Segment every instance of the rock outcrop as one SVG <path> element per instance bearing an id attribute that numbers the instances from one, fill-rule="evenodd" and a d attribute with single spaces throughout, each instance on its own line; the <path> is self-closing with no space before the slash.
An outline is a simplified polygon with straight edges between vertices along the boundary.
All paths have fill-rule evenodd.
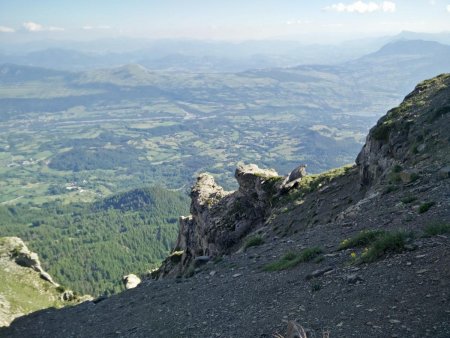
<path id="1" fill-rule="evenodd" d="M 123 277 L 122 281 L 126 289 L 131 289 L 136 287 L 141 283 L 141 279 L 137 276 L 134 274 L 130 274 Z"/>
<path id="2" fill-rule="evenodd" d="M 394 166 L 398 165 L 397 170 L 401 172 L 403 164 L 418 172 L 424 165 L 429 166 L 431 161 L 426 161 L 432 153 L 434 165 L 436 171 L 449 162 L 450 156 L 446 151 L 449 140 L 448 136 L 450 121 L 450 97 L 448 89 L 450 85 L 450 74 L 444 74 L 435 78 L 423 82 L 416 86 L 415 90 L 407 96 L 399 106 L 391 110 L 379 120 L 376 126 L 371 129 L 367 137 L 366 143 L 356 159 L 360 171 L 361 183 L 365 187 L 373 186 L 379 179 L 387 177 Z"/>
<path id="3" fill-rule="evenodd" d="M 298 186 L 302 179 L 304 177 L 307 175 L 306 170 L 306 165 L 300 165 L 288 174 L 286 178 L 284 180 L 281 186 L 281 192 L 285 192 L 289 190 Z"/>
<path id="4" fill-rule="evenodd" d="M 50 307 L 62 307 L 68 304 L 75 304 L 92 299 L 92 296 L 79 296 L 71 290 L 67 290 L 54 281 L 50 275 L 42 268 L 38 255 L 30 250 L 20 238 L 16 237 L 2 237 L 0 240 L 0 326 L 7 326 L 15 318 L 31 312 Z"/>
<path id="5" fill-rule="evenodd" d="M 180 228 L 175 251 L 154 275 L 158 277 L 183 275 L 197 256 L 214 256 L 227 252 L 255 227 L 264 220 L 270 202 L 270 198 L 276 190 L 277 184 L 281 183 L 282 178 L 272 169 L 264 170 L 253 164 L 239 166 L 234 173 L 239 186 L 238 190 L 234 192 L 228 192 L 216 183 L 213 177 L 208 174 L 200 174 L 191 191 L 191 215 L 180 218 Z"/>
<path id="6" fill-rule="evenodd" d="M 12 251 L 12 256 L 17 264 L 24 267 L 30 268 L 38 272 L 41 278 L 49 282 L 58 288 L 59 284 L 54 282 L 52 278 L 42 267 L 38 256 L 35 252 L 31 252 L 25 244 L 20 238 L 16 237 L 9 237 L 8 239 L 14 248 Z"/>
<path id="7" fill-rule="evenodd" d="M 50 275 L 43 270 L 37 254 L 30 251 L 22 240 L 16 237 L 4 237 L 0 239 L 0 326 L 7 326 L 15 318 L 30 312 L 38 310 L 45 306 L 61 306 L 60 295 L 58 288 L 58 284 L 54 282 Z"/>

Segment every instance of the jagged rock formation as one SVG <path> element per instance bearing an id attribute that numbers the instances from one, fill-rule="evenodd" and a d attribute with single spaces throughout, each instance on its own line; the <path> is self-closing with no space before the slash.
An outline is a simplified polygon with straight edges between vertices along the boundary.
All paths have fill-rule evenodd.
<path id="1" fill-rule="evenodd" d="M 267 337 L 286 334 L 286 321 L 294 321 L 318 337 L 325 328 L 335 337 L 450 337 L 448 304 L 450 300 L 450 176 L 450 140 L 448 133 L 450 122 L 450 75 L 443 75 L 420 84 L 397 110 L 391 110 L 371 131 L 355 165 L 316 175 L 302 175 L 296 185 L 286 191 L 282 189 L 283 178 L 253 166 L 242 166 L 235 172 L 240 188 L 232 193 L 223 191 L 209 175 L 201 175 L 192 191 L 191 215 L 181 219 L 177 247 L 155 276 L 164 278 L 144 280 L 139 287 L 107 299 L 61 310 L 50 310 L 17 319 L 8 330 L 0 330 L 0 337 L 40 337 L 50 333 L 56 337 L 84 337 L 107 336 L 140 337 Z"/>
<path id="2" fill-rule="evenodd" d="M 281 180 L 276 171 L 260 169 L 254 164 L 239 166 L 234 173 L 240 188 L 234 192 L 227 192 L 215 182 L 213 176 L 201 173 L 191 191 L 191 215 L 180 218 L 180 229 L 175 251 L 163 264 L 159 271 L 155 272 L 154 276 L 161 277 L 182 275 L 193 264 L 196 257 L 203 256 L 215 256 L 229 251 L 244 236 L 250 232 L 255 225 L 264 220 L 269 206 L 270 198 L 274 191 L 274 185 Z"/>
<path id="3" fill-rule="evenodd" d="M 39 273 L 40 277 L 45 280 L 57 287 L 60 285 L 53 281 L 52 277 L 48 273 L 44 271 L 42 267 L 37 253 L 31 252 L 25 244 L 20 238 L 16 237 L 8 237 L 9 245 L 14 248 L 13 251 L 13 257 L 15 261 L 18 265 L 32 269 Z"/>

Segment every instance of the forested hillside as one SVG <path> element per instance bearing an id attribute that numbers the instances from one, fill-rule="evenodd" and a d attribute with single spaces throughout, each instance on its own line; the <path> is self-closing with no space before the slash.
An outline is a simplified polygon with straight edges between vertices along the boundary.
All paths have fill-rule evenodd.
<path id="1" fill-rule="evenodd" d="M 188 205 L 187 197 L 180 193 L 156 187 L 142 189 L 137 189 L 111 196 L 94 204 L 81 203 L 66 205 L 56 202 L 48 203 L 39 208 L 26 206 L 0 206 L 0 220 L 2 236 L 19 236 L 27 242 L 32 250 L 38 252 L 45 268 L 63 285 L 70 287 L 80 293 L 96 295 L 105 293 L 109 294 L 122 290 L 121 278 L 126 273 L 143 273 L 157 266 L 169 251 L 176 237 L 178 229 L 177 216 L 186 214 Z"/>

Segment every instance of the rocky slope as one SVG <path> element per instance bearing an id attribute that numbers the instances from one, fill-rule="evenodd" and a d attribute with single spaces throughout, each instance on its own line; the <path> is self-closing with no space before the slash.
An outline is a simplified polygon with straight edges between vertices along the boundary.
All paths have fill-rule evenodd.
<path id="1" fill-rule="evenodd" d="M 108 337 L 273 337 L 276 333 L 286 334 L 287 321 L 296 321 L 318 337 L 326 330 L 333 337 L 450 337 L 450 237 L 450 140 L 448 130 L 450 126 L 450 75 L 442 75 L 418 85 L 400 106 L 387 113 L 370 132 L 355 165 L 316 175 L 306 175 L 303 167 L 299 167 L 286 178 L 280 177 L 272 170 L 264 170 L 252 165 L 239 167 L 235 173 L 240 187 L 237 192 L 226 192 L 208 175 L 201 175 L 192 190 L 191 215 L 181 218 L 179 236 L 175 250 L 158 271 L 135 288 L 109 298 L 59 310 L 45 310 L 18 319 L 8 328 L 0 331 L 1 337 Z"/>
<path id="2" fill-rule="evenodd" d="M 75 295 L 70 291 L 65 289 L 55 282 L 49 274 L 42 269 L 38 255 L 30 251 L 22 240 L 16 237 L 2 237 L 0 243 L 0 326 L 7 326 L 15 318 L 34 311 L 49 307 L 60 307 L 80 301 L 81 298 L 76 299 Z"/>

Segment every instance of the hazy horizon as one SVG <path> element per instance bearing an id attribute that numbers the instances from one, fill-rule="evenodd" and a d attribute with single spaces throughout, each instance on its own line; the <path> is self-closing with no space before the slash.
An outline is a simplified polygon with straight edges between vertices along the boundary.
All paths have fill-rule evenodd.
<path id="1" fill-rule="evenodd" d="M 181 39 L 224 41 L 269 40 L 291 40 L 306 43 L 336 43 L 368 37 L 379 37 L 398 34 L 403 31 L 434 33 L 450 31 L 450 0 L 390 1 L 349 1 L 323 0 L 311 2 L 305 1 L 277 0 L 247 1 L 243 3 L 233 0 L 225 2 L 200 0 L 170 0 L 162 2 L 133 0 L 125 1 L 118 0 L 78 1 L 72 4 L 66 1 L 44 0 L 37 3 L 30 0 L 19 0 L 12 2 L 1 1 L 0 6 L 0 43 L 23 43 L 44 40 L 67 40 L 82 41 L 109 38 L 124 38 L 158 40 L 163 39 Z"/>

